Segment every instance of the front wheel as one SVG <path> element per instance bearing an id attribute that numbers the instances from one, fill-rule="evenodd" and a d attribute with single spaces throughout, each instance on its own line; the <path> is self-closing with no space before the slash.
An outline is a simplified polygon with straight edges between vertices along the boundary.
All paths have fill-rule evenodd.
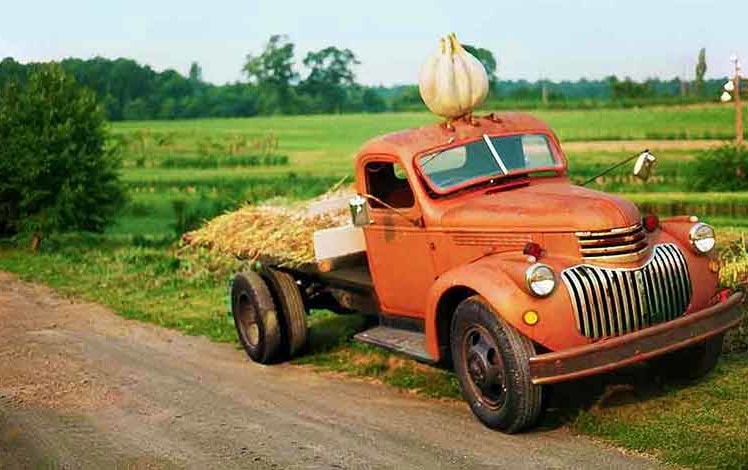
<path id="1" fill-rule="evenodd" d="M 473 296 L 459 304 L 452 322 L 451 331 L 451 349 L 455 371 L 460 381 L 463 396 L 478 419 L 488 427 L 510 433 L 518 432 L 533 425 L 537 421 L 542 405 L 542 386 L 532 384 L 528 360 L 536 353 L 533 344 L 499 316 L 493 310 L 480 296 Z"/>

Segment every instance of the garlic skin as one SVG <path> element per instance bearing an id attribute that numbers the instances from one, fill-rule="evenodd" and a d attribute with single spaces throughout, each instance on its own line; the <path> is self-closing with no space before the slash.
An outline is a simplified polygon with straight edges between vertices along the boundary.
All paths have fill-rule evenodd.
<path id="1" fill-rule="evenodd" d="M 454 33 L 440 40 L 440 51 L 428 58 L 421 69 L 419 79 L 419 91 L 424 102 L 433 113 L 451 119 L 468 114 L 483 103 L 488 93 L 488 77 L 484 67 L 479 60 L 464 50 Z"/>

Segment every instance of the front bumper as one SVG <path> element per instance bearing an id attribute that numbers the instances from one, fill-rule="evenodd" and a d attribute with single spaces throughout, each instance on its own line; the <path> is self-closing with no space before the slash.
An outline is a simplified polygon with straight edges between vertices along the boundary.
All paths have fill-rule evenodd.
<path id="1" fill-rule="evenodd" d="M 740 305 L 743 299 L 743 293 L 733 293 L 727 300 L 704 309 L 668 322 L 659 324 L 634 332 L 600 341 L 592 344 L 550 353 L 541 354 L 530 358 L 530 367 L 533 384 L 548 384 L 576 379 L 609 371 L 619 368 L 698 343 L 738 325 L 740 321 Z"/>

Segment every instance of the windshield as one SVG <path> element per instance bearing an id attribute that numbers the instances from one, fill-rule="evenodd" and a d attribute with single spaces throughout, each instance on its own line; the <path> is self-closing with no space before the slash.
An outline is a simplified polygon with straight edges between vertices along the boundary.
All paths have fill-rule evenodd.
<path id="1" fill-rule="evenodd" d="M 452 189 L 491 177 L 537 169 L 548 169 L 561 165 L 555 158 L 546 136 L 541 134 L 522 134 L 513 136 L 491 137 L 484 135 L 483 139 L 464 145 L 450 148 L 436 153 L 422 156 L 418 161 L 418 165 L 433 187 L 440 192 L 447 192 Z"/>

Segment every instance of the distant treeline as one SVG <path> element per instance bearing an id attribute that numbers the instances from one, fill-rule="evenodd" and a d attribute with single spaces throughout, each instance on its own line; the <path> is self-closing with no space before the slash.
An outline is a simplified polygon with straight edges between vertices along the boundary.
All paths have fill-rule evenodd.
<path id="1" fill-rule="evenodd" d="M 188 77 L 170 69 L 160 72 L 130 59 L 64 59 L 61 66 L 81 84 L 95 91 L 110 120 L 177 119 L 207 117 L 243 117 L 278 114 L 347 113 L 417 110 L 425 110 L 416 85 L 377 87 L 364 86 L 356 82 L 351 69 L 358 61 L 350 51 L 332 47 L 307 55 L 303 63 L 311 72 L 302 80 L 293 69 L 293 45 L 280 36 L 274 36 L 265 51 L 257 56 L 248 56 L 244 70 L 248 81 L 219 85 L 204 82 L 199 64 L 192 63 Z M 637 106 L 655 104 L 675 104 L 717 100 L 724 80 L 704 80 L 697 93 L 690 84 L 677 79 L 667 80 L 652 79 L 642 82 L 611 77 L 602 80 L 552 81 L 499 80 L 492 76 L 492 88 L 486 108 L 581 108 Z M 23 64 L 6 57 L 0 64 L 0 88 L 10 80 L 24 81 L 36 64 Z"/>

